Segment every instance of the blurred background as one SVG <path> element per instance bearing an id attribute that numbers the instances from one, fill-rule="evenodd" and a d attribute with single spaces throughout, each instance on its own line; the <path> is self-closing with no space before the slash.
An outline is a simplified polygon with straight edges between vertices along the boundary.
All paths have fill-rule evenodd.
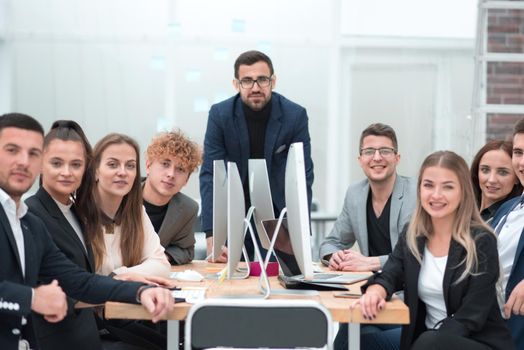
<path id="1" fill-rule="evenodd" d="M 233 62 L 242 51 L 260 49 L 272 58 L 277 78 L 275 90 L 307 108 L 315 168 L 314 199 L 320 211 L 337 214 L 340 210 L 347 185 L 364 177 L 357 163 L 359 134 L 366 126 L 375 122 L 389 123 L 397 132 L 401 162 L 398 173 L 415 176 L 422 158 L 436 149 L 453 149 L 468 160 L 488 138 L 506 138 L 519 114 L 518 105 L 524 103 L 523 64 L 499 57 L 501 62 L 480 61 L 478 56 L 490 46 L 501 55 L 510 52 L 522 56 L 524 42 L 522 9 L 492 9 L 485 21 L 478 21 L 478 0 L 395 0 L 267 0 L 263 2 L 248 0 L 0 0 L 0 113 L 15 111 L 35 116 L 47 130 L 55 119 L 73 119 L 81 124 L 93 144 L 108 132 L 126 133 L 138 140 L 143 152 L 155 132 L 177 127 L 202 144 L 210 106 L 233 95 Z M 184 192 L 199 201 L 198 174 L 194 174 Z M 493 104 L 508 104 L 501 113 Z"/>

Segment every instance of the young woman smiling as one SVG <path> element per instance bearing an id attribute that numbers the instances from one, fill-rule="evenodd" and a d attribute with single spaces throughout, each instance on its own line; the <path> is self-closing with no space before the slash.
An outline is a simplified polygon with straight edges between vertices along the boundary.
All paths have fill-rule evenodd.
<path id="1" fill-rule="evenodd" d="M 516 175 L 512 165 L 512 148 L 513 146 L 511 141 L 493 140 L 487 143 L 480 149 L 472 161 L 471 170 L 471 177 L 478 205 L 483 219 L 488 222 L 492 219 L 496 211 L 504 202 L 521 194 L 523 189 Z"/>
<path id="2" fill-rule="evenodd" d="M 96 272 L 91 245 L 92 240 L 99 225 L 99 215 L 93 199 L 94 176 L 90 163 L 92 159 L 92 149 L 81 127 L 75 121 L 62 120 L 54 122 L 44 140 L 42 174 L 40 179 L 41 186 L 35 195 L 27 199 L 28 210 L 41 218 L 55 243 L 69 259 L 89 272 Z M 92 309 L 75 309 L 75 300 L 68 299 L 68 314 L 64 320 L 58 323 L 49 323 L 38 315 L 34 315 L 35 330 L 41 349 L 102 349 L 97 327 Z"/>
<path id="3" fill-rule="evenodd" d="M 418 196 L 415 212 L 406 233 L 402 235 L 380 274 L 371 279 L 363 288 L 365 292 L 359 302 L 363 316 L 373 320 L 394 292 L 404 290 L 405 302 L 409 306 L 410 324 L 402 327 L 401 349 L 515 349 L 496 300 L 496 285 L 499 275 L 499 269 L 496 237 L 488 226 L 481 219 L 476 205 L 467 165 L 461 157 L 450 151 L 440 151 L 430 155 L 424 160 L 418 177 Z"/>

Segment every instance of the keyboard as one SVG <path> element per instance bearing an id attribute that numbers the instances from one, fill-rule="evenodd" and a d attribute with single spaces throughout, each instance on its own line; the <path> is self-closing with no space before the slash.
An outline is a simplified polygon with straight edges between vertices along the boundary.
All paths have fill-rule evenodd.
<path id="1" fill-rule="evenodd" d="M 201 301 L 205 299 L 206 288 L 186 288 L 179 290 L 173 290 L 172 293 L 173 298 L 175 298 L 175 302 L 185 302 L 194 304 L 195 303 Z"/>

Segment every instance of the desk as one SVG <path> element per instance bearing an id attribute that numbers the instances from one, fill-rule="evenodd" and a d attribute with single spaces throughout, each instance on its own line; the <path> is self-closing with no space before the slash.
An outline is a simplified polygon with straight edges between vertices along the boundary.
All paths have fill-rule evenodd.
<path id="1" fill-rule="evenodd" d="M 320 292 L 318 296 L 283 295 L 271 295 L 269 299 L 290 299 L 305 298 L 317 301 L 329 310 L 334 321 L 349 324 L 349 349 L 359 349 L 360 335 L 360 324 L 368 323 L 389 324 L 409 324 L 409 312 L 407 307 L 401 300 L 396 299 L 387 303 L 385 309 L 378 314 L 376 319 L 370 321 L 363 318 L 358 307 L 350 311 L 350 307 L 357 299 L 337 298 L 333 295 L 339 292 L 327 291 Z M 255 294 L 259 293 L 258 284 L 258 277 L 241 280 L 224 280 L 221 284 L 216 280 L 205 280 L 201 282 L 178 282 L 177 286 L 184 287 L 192 286 L 207 287 L 206 297 L 211 298 L 223 295 Z M 106 318 L 135 319 L 152 319 L 147 311 L 140 305 L 112 302 L 107 302 L 105 308 Z M 168 349 L 178 349 L 178 339 L 179 330 L 178 321 L 186 318 L 191 305 L 187 303 L 177 303 L 168 317 Z M 199 261 L 195 261 L 186 265 L 172 267 L 173 271 L 179 271 L 187 269 L 197 270 L 204 275 L 220 271 L 226 265 Z M 272 289 L 282 289 L 276 277 L 270 277 L 270 284 Z M 350 292 L 359 293 L 362 282 L 349 286 Z"/>

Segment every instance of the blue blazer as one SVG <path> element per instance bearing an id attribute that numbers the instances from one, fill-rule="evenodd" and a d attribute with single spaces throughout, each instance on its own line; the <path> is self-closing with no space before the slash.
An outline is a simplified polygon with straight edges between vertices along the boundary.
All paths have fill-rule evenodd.
<path id="1" fill-rule="evenodd" d="M 507 283 L 505 299 L 507 300 L 516 285 L 524 279 L 524 227 L 521 233 L 516 252 L 511 272 Z M 518 349 L 524 349 L 524 316 L 512 315 L 508 321 L 508 325 L 512 334 L 513 339 Z M 492 227 L 495 228 L 503 217 L 506 216 L 520 199 L 520 197 L 518 197 L 508 201 L 502 205 L 496 213 L 491 223 Z"/>
<path id="2" fill-rule="evenodd" d="M 12 229 L 2 206 L 0 204 L 0 350 L 17 350 L 20 337 L 28 340 L 33 348 L 39 348 L 36 341 L 31 318 L 32 288 L 37 286 L 38 281 L 48 283 L 54 279 L 58 280 L 59 284 L 66 294 L 74 298 L 88 303 L 97 304 L 110 300 L 129 302 L 136 302 L 136 293 L 141 284 L 132 282 L 121 282 L 105 276 L 99 276 L 86 272 L 68 259 L 57 247 L 50 236 L 43 222 L 33 214 L 29 212 L 21 219 L 25 250 L 25 274 L 22 273 L 20 258 Z M 24 316 L 29 322 L 24 326 L 21 321 Z"/>
<path id="3" fill-rule="evenodd" d="M 241 101 L 239 93 L 229 99 L 214 105 L 210 109 L 204 143 L 204 158 L 200 173 L 200 187 L 202 211 L 202 231 L 212 231 L 213 175 L 213 160 L 222 160 L 236 163 L 244 186 L 248 179 L 248 161 L 250 154 L 249 136 Z M 267 125 L 264 150 L 274 207 L 277 215 L 285 206 L 284 184 L 286 163 L 288 151 L 291 144 L 297 142 L 303 142 L 309 209 L 311 205 L 313 177 L 313 163 L 311 157 L 311 149 L 307 114 L 304 108 L 273 91 L 271 99 L 271 113 Z"/>

